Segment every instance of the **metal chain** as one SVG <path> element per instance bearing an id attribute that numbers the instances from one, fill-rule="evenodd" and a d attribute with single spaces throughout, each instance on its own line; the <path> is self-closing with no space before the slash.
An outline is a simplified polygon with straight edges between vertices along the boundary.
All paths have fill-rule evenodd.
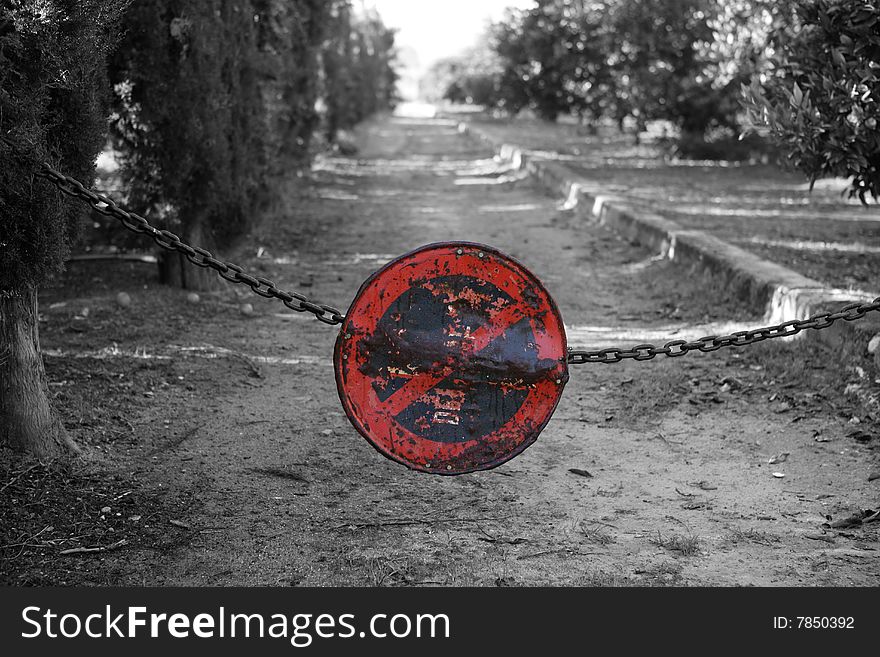
<path id="1" fill-rule="evenodd" d="M 672 357 L 679 357 L 691 351 L 711 352 L 726 347 L 739 347 L 774 338 L 793 336 L 805 329 L 826 329 L 839 320 L 852 321 L 860 319 L 870 312 L 880 310 L 880 297 L 869 303 L 852 303 L 834 312 L 823 312 L 802 320 L 791 320 L 777 325 L 745 331 L 740 331 L 721 336 L 706 336 L 694 341 L 674 340 L 666 343 L 661 347 L 651 344 L 643 344 L 637 345 L 628 350 L 617 348 L 609 348 L 593 351 L 569 350 L 568 364 L 601 363 L 605 364 L 616 363 L 626 359 L 641 361 L 649 360 L 661 355 Z"/>
<path id="2" fill-rule="evenodd" d="M 38 163 L 40 169 L 37 174 L 53 183 L 63 193 L 83 200 L 99 213 L 116 218 L 130 231 L 146 234 L 161 248 L 182 253 L 189 262 L 199 267 L 213 269 L 224 279 L 232 283 L 248 285 L 255 294 L 265 298 L 277 298 L 292 310 L 299 312 L 312 312 L 319 321 L 332 325 L 341 324 L 345 319 L 341 312 L 334 307 L 314 302 L 304 295 L 279 289 L 272 280 L 246 274 L 241 266 L 217 259 L 207 250 L 186 244 L 172 232 L 155 228 L 142 216 L 122 209 L 111 198 L 88 189 L 79 181 L 54 169 L 46 163 Z M 834 312 L 819 313 L 803 320 L 791 320 L 777 325 L 718 336 L 705 336 L 694 341 L 678 340 L 669 341 L 661 347 L 651 344 L 640 344 L 628 349 L 614 347 L 591 351 L 569 349 L 567 360 L 569 364 L 603 363 L 609 364 L 631 359 L 638 361 L 650 360 L 659 355 L 678 357 L 695 350 L 706 353 L 727 347 L 739 347 L 774 338 L 793 336 L 806 329 L 825 329 L 839 320 L 852 321 L 863 318 L 867 313 L 880 310 L 880 296 L 872 302 L 850 304 Z M 20 153 L 17 146 L 0 134 L 0 141 Z"/>
<path id="3" fill-rule="evenodd" d="M 117 219 L 126 228 L 136 233 L 146 234 L 161 248 L 183 254 L 190 263 L 201 268 L 211 268 L 222 278 L 232 283 L 247 285 L 256 294 L 262 297 L 279 299 L 290 309 L 299 312 L 312 312 L 319 321 L 331 325 L 341 324 L 345 319 L 341 311 L 331 306 L 315 302 L 300 293 L 287 291 L 278 288 L 273 281 L 245 273 L 242 267 L 231 262 L 221 260 L 205 249 L 187 244 L 172 232 L 155 228 L 143 217 L 120 207 L 110 198 L 87 188 L 79 181 L 56 170 L 46 163 L 37 162 L 39 169 L 35 174 L 53 183 L 63 193 L 84 201 L 99 213 Z M 0 134 L 0 140 L 20 154 L 20 149 Z"/>

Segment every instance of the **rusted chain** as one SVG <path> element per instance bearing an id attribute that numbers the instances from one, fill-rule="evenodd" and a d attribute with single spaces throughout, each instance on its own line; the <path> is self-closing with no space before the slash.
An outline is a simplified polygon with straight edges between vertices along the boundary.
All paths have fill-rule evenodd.
<path id="1" fill-rule="evenodd" d="M 626 359 L 641 361 L 652 359 L 659 355 L 674 357 L 682 356 L 691 351 L 710 352 L 723 348 L 744 346 L 768 339 L 793 336 L 805 329 L 823 329 L 829 327 L 839 320 L 852 321 L 863 318 L 867 313 L 880 310 L 880 296 L 872 302 L 848 304 L 837 311 L 818 313 L 804 320 L 791 320 L 777 325 L 732 333 L 728 335 L 703 337 L 694 341 L 674 340 L 666 343 L 661 347 L 651 344 L 640 344 L 626 350 L 614 347 L 592 351 L 569 350 L 568 364 L 602 363 L 607 364 L 616 363 Z"/>

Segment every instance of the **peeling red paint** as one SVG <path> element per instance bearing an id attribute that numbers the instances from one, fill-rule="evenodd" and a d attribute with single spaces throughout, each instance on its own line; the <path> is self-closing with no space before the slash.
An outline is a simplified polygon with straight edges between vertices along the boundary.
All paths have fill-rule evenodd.
<path id="1" fill-rule="evenodd" d="M 383 454 L 414 469 L 437 474 L 459 474 L 495 467 L 520 453 L 535 441 L 555 409 L 568 378 L 564 328 L 558 309 L 539 281 L 525 267 L 489 246 L 457 242 L 429 245 L 398 258 L 370 277 L 361 287 L 345 317 L 334 352 L 337 387 L 345 412 L 357 430 Z"/>

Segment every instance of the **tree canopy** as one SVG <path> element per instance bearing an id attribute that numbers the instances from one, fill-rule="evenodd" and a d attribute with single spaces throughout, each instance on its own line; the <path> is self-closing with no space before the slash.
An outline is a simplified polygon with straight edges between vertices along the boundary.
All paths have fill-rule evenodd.
<path id="1" fill-rule="evenodd" d="M 823 175 L 852 175 L 854 195 L 877 194 L 880 184 L 878 169 L 877 94 L 880 39 L 880 5 L 876 0 L 856 3 L 843 0 L 673 0 L 664 3 L 647 0 L 535 0 L 534 7 L 510 11 L 490 29 L 486 41 L 492 56 L 476 59 L 469 54 L 441 62 L 432 70 L 434 95 L 458 102 L 472 102 L 514 114 L 526 108 L 551 121 L 562 115 L 574 115 L 587 122 L 632 118 L 641 129 L 652 120 L 666 120 L 676 128 L 679 148 L 719 137 L 730 143 L 758 124 L 789 152 L 791 162 L 813 179 Z"/>
<path id="2" fill-rule="evenodd" d="M 823 176 L 842 176 L 851 178 L 850 194 L 864 201 L 867 194 L 876 200 L 880 192 L 880 133 L 877 129 L 880 118 L 880 2 L 853 2 L 842 0 L 813 0 L 795 6 L 794 21 L 776 24 L 770 34 L 771 55 L 768 70 L 760 76 L 755 76 L 743 90 L 755 126 L 764 127 L 785 146 L 792 164 L 806 174 L 812 182 Z"/>
<path id="3" fill-rule="evenodd" d="M 63 267 L 72 237 L 76 234 L 83 209 L 79 204 L 64 197 L 47 182 L 35 177 L 39 161 L 46 161 L 85 181 L 92 181 L 96 156 L 105 141 L 108 94 L 105 59 L 115 43 L 113 25 L 124 0 L 89 0 L 84 2 L 48 3 L 5 3 L 0 9 L 0 133 L 22 149 L 19 154 L 0 144 L 0 291 L 41 284 Z"/>
<path id="4" fill-rule="evenodd" d="M 113 138 L 122 158 L 129 204 L 186 237 L 210 246 L 223 246 L 250 227 L 256 209 L 271 198 L 279 177 L 307 163 L 312 154 L 311 143 L 321 129 L 331 141 L 339 131 L 394 103 L 394 35 L 373 12 L 355 12 L 348 0 L 248 0 L 244 2 L 229 0 L 135 0 L 122 19 L 126 34 L 115 55 L 111 71 L 114 88 Z"/>

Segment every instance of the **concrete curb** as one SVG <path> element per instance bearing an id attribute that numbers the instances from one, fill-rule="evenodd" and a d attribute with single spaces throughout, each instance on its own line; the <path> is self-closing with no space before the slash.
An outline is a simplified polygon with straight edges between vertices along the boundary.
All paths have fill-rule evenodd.
<path id="1" fill-rule="evenodd" d="M 525 169 L 549 191 L 558 194 L 564 199 L 564 208 L 575 212 L 590 222 L 606 226 L 630 240 L 645 246 L 686 267 L 716 286 L 723 286 L 763 314 L 767 325 L 797 319 L 804 319 L 816 313 L 836 310 L 849 303 L 872 301 L 873 297 L 855 295 L 849 291 L 829 288 L 817 281 L 737 247 L 702 231 L 685 229 L 673 221 L 633 206 L 625 197 L 603 193 L 600 187 L 579 179 L 577 175 L 559 163 L 535 157 L 514 144 L 499 144 L 483 132 L 466 123 L 459 123 L 459 132 L 491 146 L 501 160 L 518 169 Z M 872 354 L 875 368 L 880 373 L 880 319 L 876 314 L 854 322 L 837 321 L 832 327 L 820 331 L 808 330 L 800 334 L 839 350 L 853 363 L 863 363 Z"/>

